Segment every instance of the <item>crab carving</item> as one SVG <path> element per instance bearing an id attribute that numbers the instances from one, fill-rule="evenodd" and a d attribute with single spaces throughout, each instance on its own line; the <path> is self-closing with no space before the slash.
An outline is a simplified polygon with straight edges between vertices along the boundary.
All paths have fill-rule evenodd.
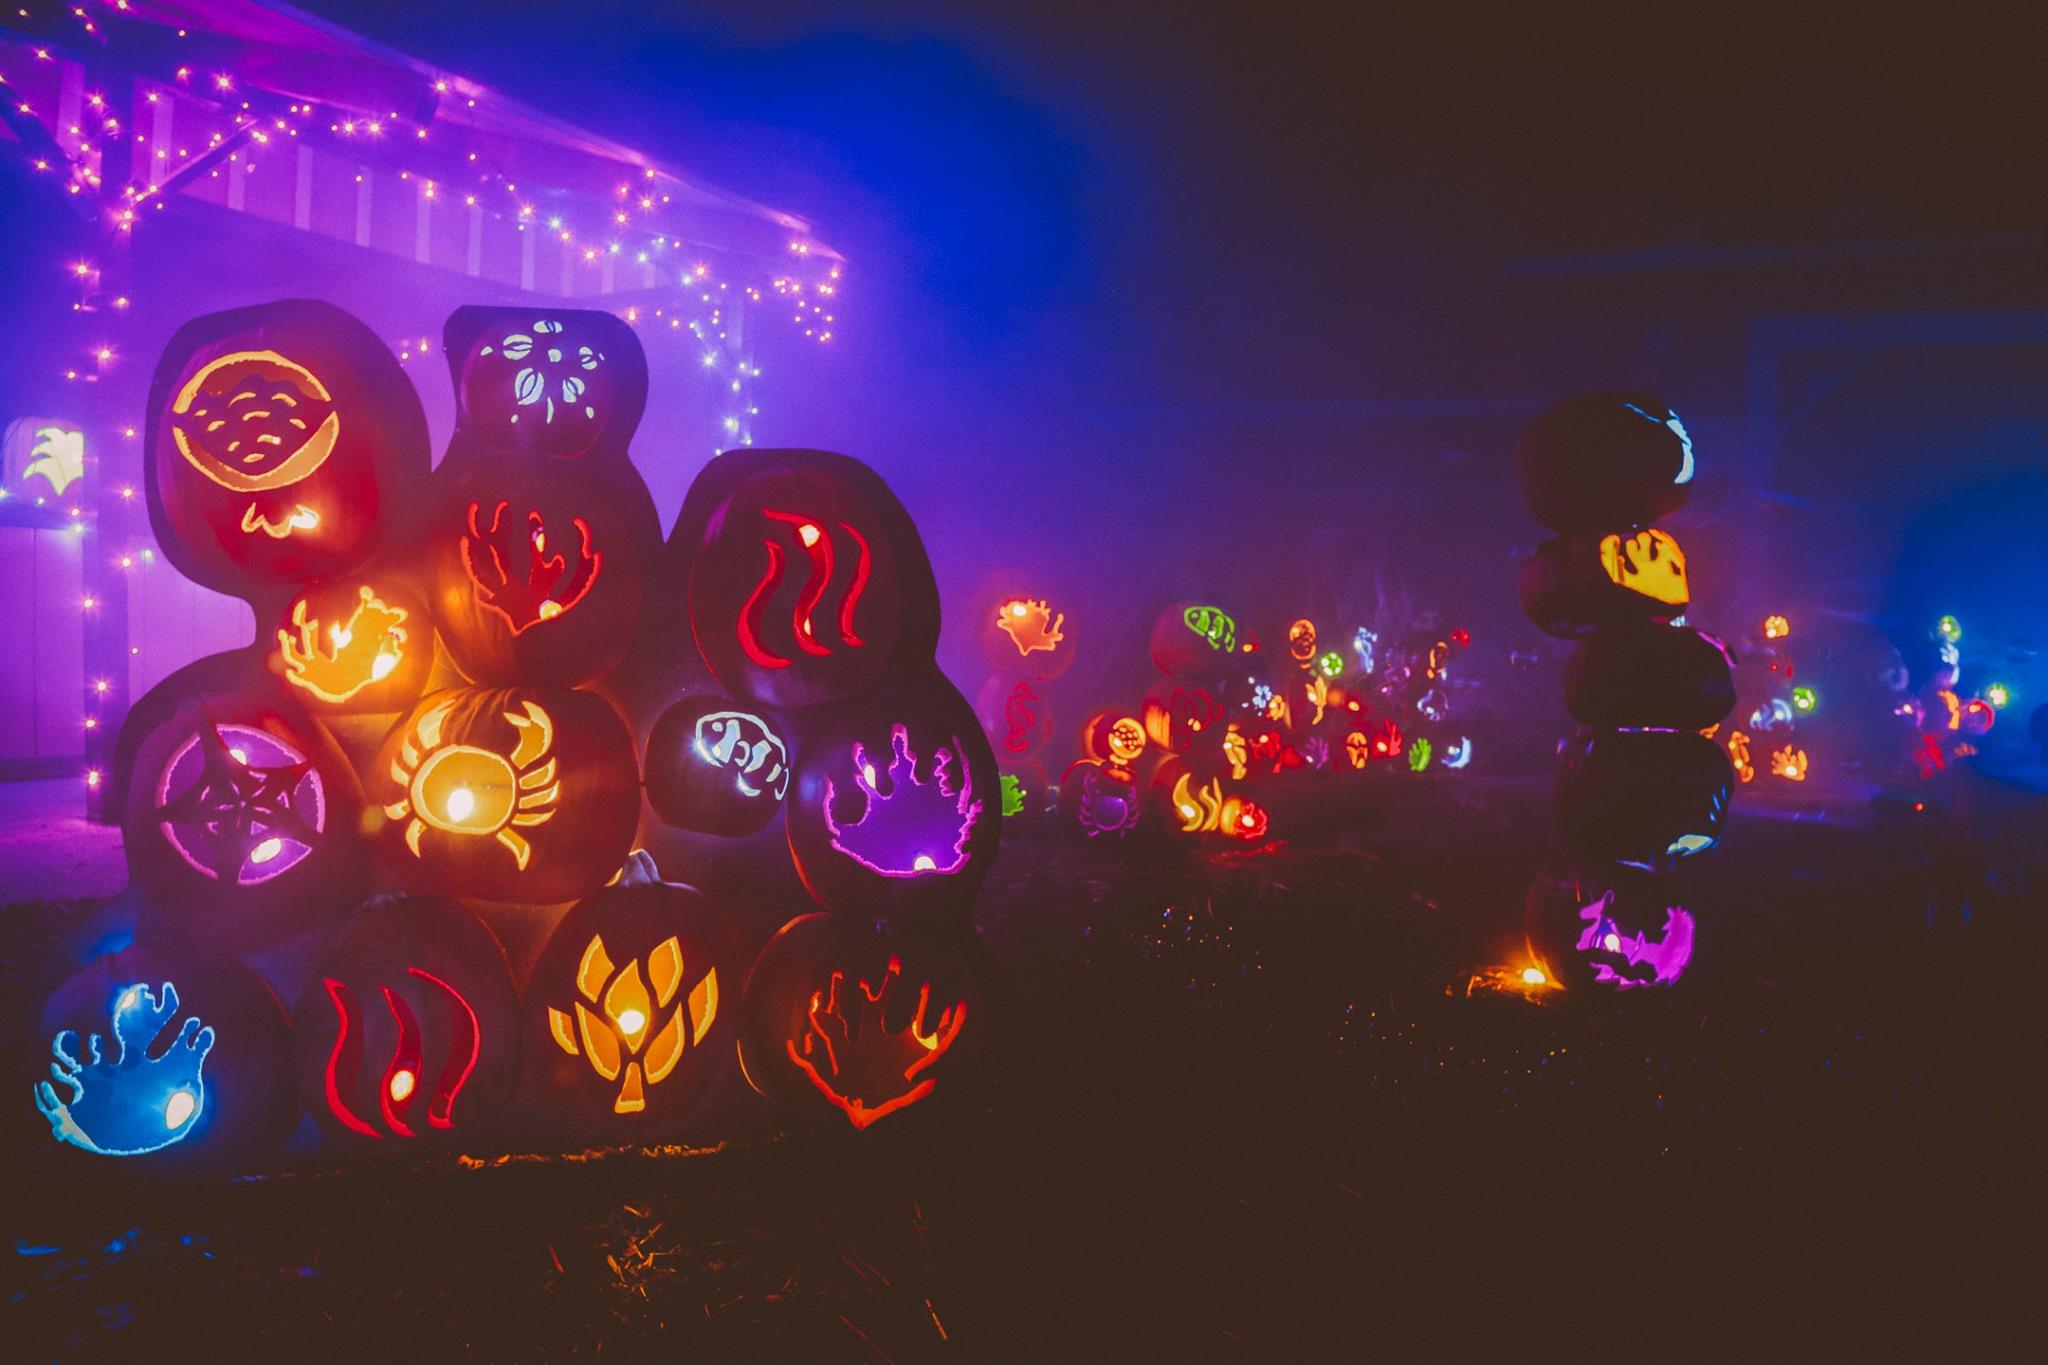
<path id="1" fill-rule="evenodd" d="M 103 1057 L 100 1034 L 88 1034 L 86 1061 L 76 1057 L 77 1033 L 61 1030 L 52 1041 L 52 1077 L 72 1091 L 68 1100 L 60 1099 L 50 1081 L 37 1083 L 35 1101 L 58 1140 L 100 1155 L 135 1156 L 159 1150 L 186 1138 L 204 1107 L 203 1063 L 215 1041 L 215 1030 L 188 1016 L 167 1047 L 156 1058 L 148 1055 L 149 1047 L 180 1007 L 175 987 L 166 981 L 157 993 L 140 983 L 127 986 L 116 995 L 111 1018 L 116 1050 L 111 1059 Z"/>

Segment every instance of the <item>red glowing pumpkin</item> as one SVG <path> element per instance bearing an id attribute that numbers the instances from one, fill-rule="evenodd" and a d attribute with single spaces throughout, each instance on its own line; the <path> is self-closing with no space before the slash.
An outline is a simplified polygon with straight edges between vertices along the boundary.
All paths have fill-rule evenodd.
<path id="1" fill-rule="evenodd" d="M 630 509 L 645 493 L 631 472 L 529 461 L 484 463 L 445 485 L 428 531 L 435 615 L 451 658 L 467 679 L 484 684 L 578 685 L 600 679 L 625 656 L 637 628 L 651 548 Z"/>
<path id="2" fill-rule="evenodd" d="M 796 1113 L 843 1120 L 859 1131 L 894 1115 L 920 1111 L 963 1083 L 988 1032 L 990 1004 L 988 953 L 970 928 L 908 927 L 845 915 L 811 914 L 791 921 L 763 948 L 748 977 L 739 1026 L 739 1055 L 746 1078 L 756 1090 Z"/>
<path id="3" fill-rule="evenodd" d="M 630 845 L 639 814 L 639 774 L 630 734 L 610 703 L 593 693 L 561 689 L 455 688 L 424 697 L 387 736 L 370 771 L 369 795 L 380 820 L 385 863 L 401 883 L 419 890 L 490 900 L 552 902 L 569 900 L 599 886 L 619 867 Z"/>
<path id="4" fill-rule="evenodd" d="M 520 1068 L 516 996 L 503 948 L 480 920 L 456 903 L 434 898 L 390 897 L 370 904 L 356 921 L 349 938 L 318 962 L 295 1008 L 293 1026 L 304 1105 L 331 1139 L 352 1145 L 375 1146 L 472 1140 L 488 1128 L 510 1096 Z"/>
<path id="5" fill-rule="evenodd" d="M 203 316 L 187 323 L 168 342 L 151 383 L 145 473 L 151 527 L 168 560 L 187 577 L 209 588 L 268 603 L 291 585 L 351 570 L 384 545 L 400 541 L 407 511 L 424 487 L 429 463 L 426 424 L 416 394 L 393 355 L 364 324 L 329 303 L 289 300 Z"/>
<path id="6" fill-rule="evenodd" d="M 928 558 L 915 526 L 882 479 L 856 460 L 820 451 L 747 449 L 725 453 L 707 467 L 692 486 L 667 547 L 667 571 L 675 582 L 687 575 L 689 620 L 699 651 L 719 684 L 737 698 L 780 708 L 802 708 L 851 697 L 931 666 L 938 633 L 938 600 Z"/>

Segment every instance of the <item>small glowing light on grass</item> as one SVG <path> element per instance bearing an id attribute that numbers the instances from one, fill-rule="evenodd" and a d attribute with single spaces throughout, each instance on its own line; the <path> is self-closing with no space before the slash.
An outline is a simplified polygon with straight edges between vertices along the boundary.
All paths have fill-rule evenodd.
<path id="1" fill-rule="evenodd" d="M 1539 986 L 1544 984 L 1547 979 L 1546 974 L 1542 969 L 1532 965 L 1523 969 L 1520 974 L 1521 979 L 1524 984 L 1530 986 Z"/>

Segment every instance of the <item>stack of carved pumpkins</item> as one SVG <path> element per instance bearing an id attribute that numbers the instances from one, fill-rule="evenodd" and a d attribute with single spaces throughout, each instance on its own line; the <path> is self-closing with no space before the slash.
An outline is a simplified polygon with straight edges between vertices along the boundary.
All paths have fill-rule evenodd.
<path id="1" fill-rule="evenodd" d="M 1539 875 L 1525 907 L 1531 952 L 1566 986 L 1586 980 L 1622 990 L 1672 984 L 1693 957 L 1694 920 L 1672 891 L 1672 869 L 1718 842 L 1734 782 L 1729 760 L 1711 734 L 1734 705 L 1733 661 L 1721 641 L 1684 623 L 1691 594 L 1684 553 L 1674 537 L 1654 524 L 1679 510 L 1689 495 L 1695 467 L 1691 441 L 1676 413 L 1647 393 L 1604 393 L 1574 398 L 1536 417 L 1521 431 L 1516 454 L 1521 487 L 1530 509 L 1557 537 L 1541 545 L 1521 569 L 1521 599 L 1530 618 L 1548 634 L 1577 641 L 1565 670 L 1565 705 L 1581 728 L 1563 747 L 1552 799 L 1558 832 L 1570 858 L 1564 868 Z"/>
<path id="2" fill-rule="evenodd" d="M 462 308 L 445 327 L 458 417 L 444 460 L 432 470 L 420 401 L 388 349 L 360 322 L 324 302 L 287 301 L 195 319 L 167 346 L 151 390 L 146 468 L 152 526 L 170 561 L 194 580 L 252 603 L 260 638 L 168 677 L 132 710 L 115 761 L 138 933 L 57 990 L 42 1019 L 56 1062 L 34 1098 L 54 1137 L 78 1149 L 168 1163 L 243 1163 L 284 1137 L 301 1102 L 331 1143 L 384 1151 L 424 1142 L 629 1141 L 728 1131 L 744 1119 L 741 1075 L 772 1100 L 861 1127 L 930 1097 L 984 1034 L 988 967 L 967 915 L 998 845 L 1000 798 L 993 757 L 969 708 L 937 668 L 938 592 L 917 528 L 880 478 L 855 460 L 822 452 L 747 450 L 722 455 L 698 479 L 668 540 L 627 448 L 646 403 L 647 363 L 633 330 L 609 314 L 571 310 Z M 501 943 L 524 936 L 538 947 L 518 974 Z M 254 960 L 296 994 L 290 1020 Z M 750 838 L 781 812 L 788 845 Z M 711 893 L 684 883 L 733 863 Z"/>

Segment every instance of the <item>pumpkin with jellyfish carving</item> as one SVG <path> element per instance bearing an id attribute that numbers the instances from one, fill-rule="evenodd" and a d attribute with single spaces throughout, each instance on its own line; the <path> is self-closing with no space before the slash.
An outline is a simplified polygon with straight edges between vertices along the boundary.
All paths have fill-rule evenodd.
<path id="1" fill-rule="evenodd" d="M 739 1056 L 748 1083 L 789 1111 L 863 1130 L 886 1121 L 893 1128 L 941 1103 L 970 1077 L 989 1031 L 992 975 L 987 948 L 967 925 L 904 924 L 836 914 L 810 914 L 791 921 L 761 950 L 748 977 L 739 1023 Z"/>
<path id="2" fill-rule="evenodd" d="M 528 979 L 526 1027 L 531 1099 L 581 1134 L 618 1136 L 675 1130 L 730 1098 L 740 993 L 749 960 L 731 919 L 695 888 L 665 881 L 650 854 L 635 849 L 614 882 L 594 892 L 562 916 Z"/>
<path id="3" fill-rule="evenodd" d="M 329 303 L 289 300 L 202 316 L 181 327 L 166 346 L 151 383 L 145 474 L 151 526 L 168 560 L 188 578 L 214 590 L 266 599 L 290 585 L 349 570 L 369 558 L 381 545 L 400 542 L 408 511 L 424 485 L 429 464 L 426 424 L 416 393 L 387 347 L 361 322 Z"/>
<path id="4" fill-rule="evenodd" d="M 1693 444 L 1681 418 L 1660 399 L 1645 393 L 1616 392 L 1590 394 L 1568 400 L 1529 420 L 1517 437 L 1515 455 L 1520 487 L 1531 512 L 1548 528 L 1566 535 L 1608 525 L 1643 525 L 1671 515 L 1688 500 L 1694 475 Z"/>
<path id="5" fill-rule="evenodd" d="M 330 1139 L 352 1147 L 380 1150 L 471 1141 L 493 1130 L 518 1076 L 520 1046 L 516 995 L 503 947 L 476 916 L 453 901 L 429 897 L 386 897 L 367 906 L 353 921 L 350 936 L 316 963 L 294 1010 L 293 1027 L 303 1105 Z"/>
<path id="6" fill-rule="evenodd" d="M 123 842 L 132 881 L 143 891 L 145 915 L 192 934 L 222 933 L 239 942 L 263 941 L 301 929 L 316 917 L 345 907 L 359 896 L 364 868 L 357 836 L 361 798 L 353 768 L 325 732 L 274 685 L 189 692 L 139 739 L 123 817 Z"/>
<path id="7" fill-rule="evenodd" d="M 221 1171 L 264 1156 L 279 1144 L 298 1117 L 292 1089 L 289 1028 L 283 1007 L 259 974 L 215 949 L 174 937 L 146 937 L 88 959 L 50 995 L 34 1037 L 43 1051 L 32 1096 L 52 1140 L 72 1157 L 113 1158 L 163 1169 Z"/>
<path id="8" fill-rule="evenodd" d="M 413 889 L 491 900 L 550 902 L 572 899 L 600 885 L 619 867 L 631 843 L 639 812 L 639 772 L 630 735 L 611 703 L 593 693 L 550 688 L 456 688 L 428 695 L 387 734 L 368 775 L 370 807 L 382 817 L 380 837 L 385 865 L 401 884 Z"/>
<path id="9" fill-rule="evenodd" d="M 847 699 L 931 668 L 940 624 L 937 591 L 922 538 L 886 483 L 856 459 L 821 451 L 748 449 L 725 453 L 701 473 L 688 494 L 667 548 L 667 581 L 686 582 L 689 625 L 703 659 L 722 688 L 735 698 L 778 708 L 804 708 Z"/>
<path id="10" fill-rule="evenodd" d="M 894 914 L 934 912 L 963 917 L 996 854 L 1001 824 L 1000 780 L 993 754 L 971 711 L 943 677 L 934 672 L 917 685 L 819 709 L 796 721 L 798 760 L 787 811 L 790 846 L 799 874 L 815 901 L 828 909 Z"/>

